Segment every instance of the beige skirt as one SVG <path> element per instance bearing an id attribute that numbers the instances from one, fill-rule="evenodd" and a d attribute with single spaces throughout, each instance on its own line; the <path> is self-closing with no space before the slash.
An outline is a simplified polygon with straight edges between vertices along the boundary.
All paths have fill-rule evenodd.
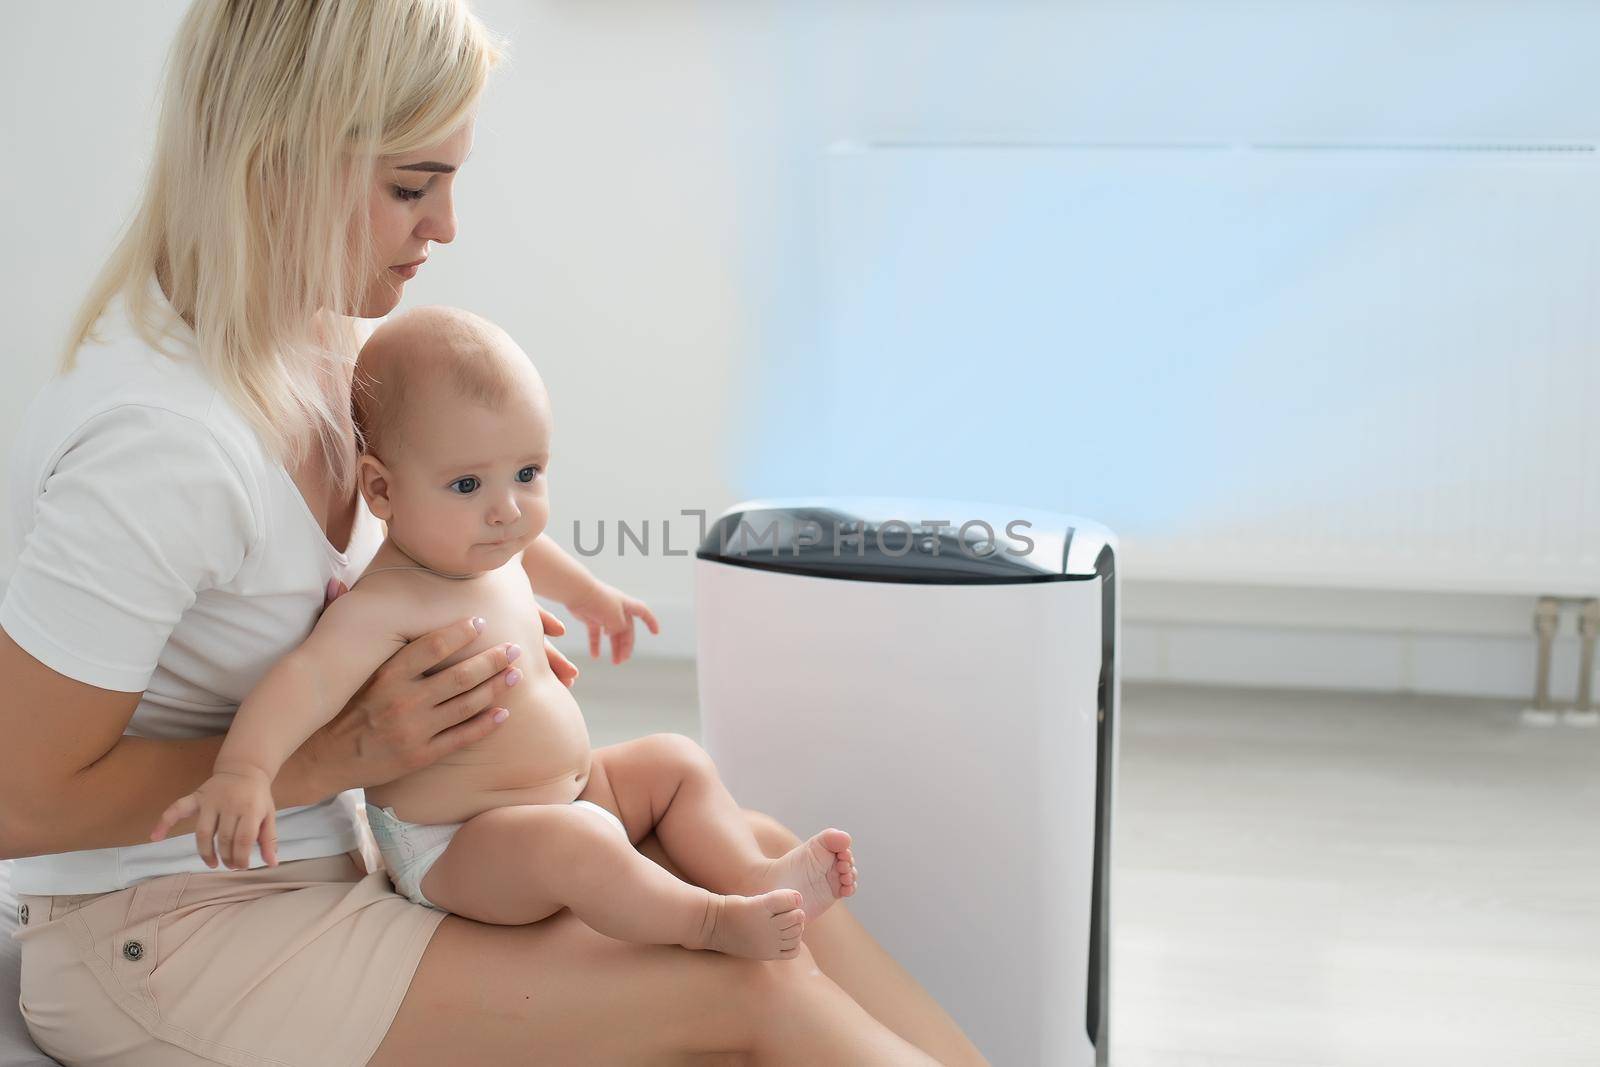
<path id="1" fill-rule="evenodd" d="M 108 1064 L 147 1067 L 216 1063 L 248 1067 L 363 1067 L 387 1033 L 431 936 L 446 913 L 419 906 L 398 895 L 373 854 L 351 853 L 287 862 L 273 868 L 174 874 L 98 895 L 18 895 L 22 965 L 20 1007 L 38 1047 L 68 1067 Z"/>

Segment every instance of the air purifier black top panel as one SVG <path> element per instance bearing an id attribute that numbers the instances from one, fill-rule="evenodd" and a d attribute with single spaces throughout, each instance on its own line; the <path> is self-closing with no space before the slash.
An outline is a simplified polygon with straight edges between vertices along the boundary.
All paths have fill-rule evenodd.
<path id="1" fill-rule="evenodd" d="M 1065 515 L 986 504 L 912 499 L 815 498 L 744 502 L 727 511 L 709 526 L 696 555 L 700 559 L 795 574 L 844 579 L 906 583 L 967 584 L 1086 580 L 1096 576 L 1095 558 L 1109 535 L 1099 526 Z"/>

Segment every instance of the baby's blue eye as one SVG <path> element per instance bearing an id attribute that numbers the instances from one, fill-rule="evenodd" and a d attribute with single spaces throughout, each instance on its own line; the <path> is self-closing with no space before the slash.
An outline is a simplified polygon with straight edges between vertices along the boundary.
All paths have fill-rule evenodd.
<path id="1" fill-rule="evenodd" d="M 457 480 L 451 484 L 451 488 L 462 495 L 469 495 L 479 487 L 480 483 L 476 477 L 468 476 Z"/>
<path id="2" fill-rule="evenodd" d="M 537 467 L 533 466 L 529 466 L 521 469 L 517 474 L 517 478 L 520 482 L 527 483 L 531 483 L 537 475 L 538 471 Z"/>

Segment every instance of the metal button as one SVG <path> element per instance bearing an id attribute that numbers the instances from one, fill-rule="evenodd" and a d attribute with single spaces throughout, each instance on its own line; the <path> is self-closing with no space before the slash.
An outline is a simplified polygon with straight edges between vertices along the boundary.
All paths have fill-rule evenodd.
<path id="1" fill-rule="evenodd" d="M 123 945 L 122 950 L 124 957 L 128 960 L 136 962 L 142 958 L 144 951 L 142 944 L 138 941 L 134 940 L 130 940 Z"/>
<path id="2" fill-rule="evenodd" d="M 18 917 L 20 925 L 27 925 L 29 920 L 29 906 L 25 904 L 21 904 L 18 908 Z"/>

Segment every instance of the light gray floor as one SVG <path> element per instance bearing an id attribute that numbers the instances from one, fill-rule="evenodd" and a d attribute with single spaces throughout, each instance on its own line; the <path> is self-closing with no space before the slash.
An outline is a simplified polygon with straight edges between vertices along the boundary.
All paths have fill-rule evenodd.
<path id="1" fill-rule="evenodd" d="M 1121 771 L 1113 858 L 1112 1063 L 1117 1067 L 1210 1067 L 1214 1065 L 1600 1065 L 1600 729 L 1523 727 L 1508 704 L 1447 698 L 1139 686 L 1125 686 Z M 699 737 L 692 664 L 638 659 L 618 668 L 585 660 L 578 690 L 596 747 L 663 729 Z"/>

